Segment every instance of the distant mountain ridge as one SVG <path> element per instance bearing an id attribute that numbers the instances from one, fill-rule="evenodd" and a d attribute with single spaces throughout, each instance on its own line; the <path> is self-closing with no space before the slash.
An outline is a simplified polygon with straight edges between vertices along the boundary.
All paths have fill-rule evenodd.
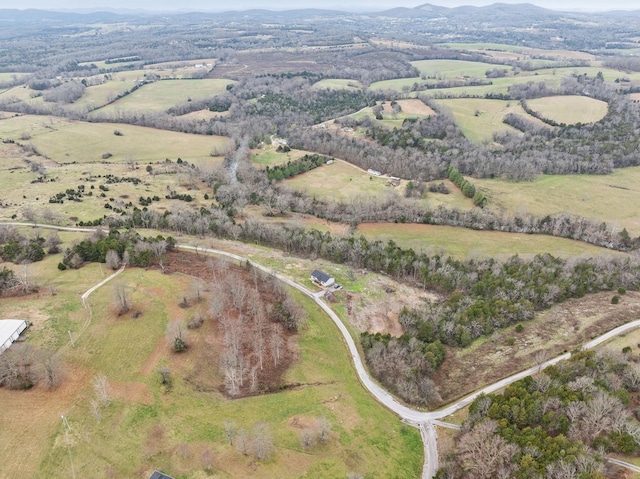
<path id="1" fill-rule="evenodd" d="M 186 16 L 197 14 L 202 16 L 227 20 L 237 19 L 242 20 L 271 21 L 296 20 L 308 18 L 361 17 L 386 17 L 404 19 L 449 19 L 457 21 L 506 21 L 510 19 L 517 23 L 533 20 L 557 19 L 568 15 L 584 17 L 593 16 L 602 16 L 619 17 L 625 15 L 640 16 L 640 10 L 599 12 L 587 13 L 552 10 L 529 3 L 512 4 L 498 3 L 480 7 L 470 6 L 447 7 L 425 3 L 414 7 L 397 7 L 385 10 L 366 13 L 313 8 L 282 10 L 253 9 L 226 11 L 190 11 L 185 9 L 177 11 L 121 10 L 106 8 L 102 11 L 86 8 L 77 10 L 7 9 L 0 9 L 0 25 L 4 22 L 33 24 L 37 23 L 112 22 L 122 21 L 128 18 Z"/>

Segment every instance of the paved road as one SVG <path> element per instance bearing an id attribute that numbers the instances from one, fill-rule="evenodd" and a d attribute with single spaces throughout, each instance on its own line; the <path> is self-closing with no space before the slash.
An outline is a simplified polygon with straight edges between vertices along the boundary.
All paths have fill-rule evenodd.
<path id="1" fill-rule="evenodd" d="M 479 395 L 492 393 L 501 389 L 516 381 L 528 376 L 534 374 L 547 367 L 569 358 L 570 352 L 557 357 L 496 382 L 463 398 L 458 401 L 436 411 L 427 412 L 416 410 L 401 403 L 371 378 L 365 368 L 355 343 L 346 327 L 340 319 L 326 303 L 307 288 L 276 272 L 239 255 L 220 250 L 184 245 L 176 245 L 180 249 L 189 250 L 208 253 L 231 258 L 244 263 L 248 262 L 254 267 L 274 276 L 294 288 L 300 291 L 310 298 L 327 313 L 341 332 L 351 355 L 358 377 L 366 389 L 381 403 L 394 412 L 406 423 L 419 428 L 424 442 L 425 462 L 422 475 L 422 479 L 431 479 L 435 474 L 438 468 L 437 438 L 434 421 L 444 418 L 467 406 Z M 590 349 L 618 335 L 640 327 L 640 319 L 616 328 L 584 345 L 582 349 Z M 85 228 L 61 227 L 50 225 L 15 223 L 1 223 L 12 225 L 56 229 L 67 231 L 93 232 L 97 229 Z"/>
<path id="2" fill-rule="evenodd" d="M 607 461 L 618 466 L 637 472 L 640 472 L 640 467 L 630 463 L 616 459 L 612 458 L 608 458 Z"/>

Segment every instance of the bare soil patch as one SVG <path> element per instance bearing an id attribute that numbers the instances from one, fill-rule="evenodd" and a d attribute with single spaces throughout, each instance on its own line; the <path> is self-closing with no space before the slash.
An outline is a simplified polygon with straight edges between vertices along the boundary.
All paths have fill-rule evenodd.
<path id="1" fill-rule="evenodd" d="M 444 404 L 486 385 L 534 365 L 535 361 L 534 357 L 539 350 L 547 351 L 547 357 L 551 358 L 578 347 L 591 339 L 640 316 L 640 292 L 630 292 L 622 296 L 619 305 L 610 304 L 614 292 L 604 292 L 569 300 L 537 314 L 534 320 L 522 323 L 525 331 L 516 333 L 513 327 L 497 332 L 493 336 L 466 349 L 448 348 L 445 361 L 434 377 Z"/>

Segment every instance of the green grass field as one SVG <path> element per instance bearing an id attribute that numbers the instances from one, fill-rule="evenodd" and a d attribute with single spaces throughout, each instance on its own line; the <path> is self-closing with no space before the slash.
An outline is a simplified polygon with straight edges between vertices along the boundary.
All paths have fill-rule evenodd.
<path id="1" fill-rule="evenodd" d="M 508 131 L 516 132 L 517 130 L 503 123 L 503 117 L 510 113 L 516 113 L 525 116 L 529 116 L 516 101 L 491 100 L 470 98 L 468 99 L 456 99 L 438 100 L 438 103 L 451 111 L 464 135 L 471 140 L 478 141 L 491 141 L 493 134 L 497 132 Z"/>
<path id="2" fill-rule="evenodd" d="M 596 256 L 614 254 L 610 250 L 593 246 L 582 242 L 542 235 L 531 235 L 490 231 L 478 231 L 446 226 L 407 224 L 399 224 L 369 223 L 358 225 L 357 232 L 368 238 L 386 241 L 392 240 L 406 248 L 411 248 L 418 252 L 433 253 L 443 252 L 460 259 L 471 257 L 492 257 L 505 258 L 517 254 L 524 257 L 547 253 L 563 257 L 582 255 Z"/>
<path id="3" fill-rule="evenodd" d="M 148 476 L 154 468 L 183 478 L 226 477 L 310 477 L 343 478 L 353 470 L 372 478 L 415 478 L 422 468 L 422 446 L 418 431 L 402 425 L 395 416 L 376 403 L 359 384 L 337 329 L 318 307 L 298 295 L 308 315 L 308 327 L 298 337 L 298 361 L 289 372 L 286 380 L 309 385 L 273 394 L 229 401 L 216 391 L 198 391 L 186 380 L 199 347 L 207 347 L 196 339 L 192 350 L 179 357 L 169 352 L 163 336 L 168 319 L 186 317 L 191 311 L 178 308 L 181 292 L 191 280 L 178 274 L 167 276 L 154 271 L 130 269 L 121 276 L 133 294 L 134 308 L 144 313 L 137 320 L 127 316 L 116 318 L 110 310 L 111 285 L 98 290 L 90 299 L 94 315 L 90 328 L 64 353 L 70 375 L 60 388 L 51 392 L 39 387 L 26 393 L 0 389 L 1 410 L 20 409 L 4 421 L 0 434 L 0 449 L 20 448 L 22 455 L 6 455 L 0 466 L 0 475 L 18 479 L 36 477 L 69 478 L 72 461 L 75 473 L 87 478 Z M 58 345 L 66 340 L 67 328 L 75 335 L 85 319 L 78 293 L 103 276 L 97 264 L 76 271 L 57 272 L 54 257 L 44 261 L 50 280 L 57 285 L 56 297 L 42 295 L 23 315 L 40 312 L 39 328 L 29 333 L 32 342 Z M 266 422 L 273 433 L 275 452 L 271 459 L 261 463 L 244 456 L 228 444 L 223 432 L 223 419 L 233 419 L 238 427 L 250 430 L 256 422 Z M 333 426 L 329 443 L 306 450 L 301 447 L 298 434 L 305 423 L 320 415 L 328 418 Z M 92 380 L 97 374 L 105 374 L 111 386 L 112 403 L 104 408 L 99 421 L 91 414 Z M 174 389 L 166 394 L 155 369 L 161 365 L 170 366 L 174 377 Z M 211 466 L 206 472 L 201 457 L 204 450 L 212 451 Z M 1 299 L 2 311 L 15 311 L 12 300 Z M 64 415 L 71 428 L 67 438 L 60 416 Z M 203 331 L 213 326 L 206 322 Z"/>
<path id="4" fill-rule="evenodd" d="M 621 229 L 625 226 L 632 235 L 640 235 L 640 205 L 637 200 L 639 191 L 640 167 L 616 169 L 611 175 L 543 175 L 530 182 L 512 183 L 501 180 L 473 179 L 474 184 L 487 194 L 491 208 L 517 212 L 527 212 L 537 215 L 541 215 L 567 212 L 597 220 L 605 221 L 611 225 L 616 225 Z"/>
<path id="5" fill-rule="evenodd" d="M 570 124 L 583 123 L 583 124 L 596 122 L 602 119 L 607 114 L 608 108 L 608 104 L 603 101 L 583 96 L 555 96 L 530 100 L 526 103 L 532 110 L 536 112 L 542 117 L 560 123 Z"/>
<path id="6" fill-rule="evenodd" d="M 12 139 L 25 143 L 20 138 L 25 132 L 31 136 L 30 141 L 41 153 L 57 163 L 86 162 L 101 162 L 103 154 L 108 152 L 112 154 L 108 162 L 122 162 L 129 158 L 139 162 L 161 161 L 167 158 L 175 160 L 179 157 L 185 160 L 208 158 L 214 147 L 223 147 L 229 140 L 224 137 L 188 134 L 122 124 L 76 122 L 52 117 L 24 115 L 0 121 L 0 137 Z M 123 134 L 117 137 L 114 133 L 116 129 Z"/>
<path id="7" fill-rule="evenodd" d="M 186 102 L 190 99 L 195 100 L 200 98 L 211 97 L 225 92 L 227 84 L 234 83 L 230 80 L 218 79 L 203 79 L 201 80 L 164 80 L 145 85 L 139 89 L 114 103 L 97 111 L 103 113 L 111 113 L 119 111 L 163 111 L 175 105 Z"/>
<path id="8" fill-rule="evenodd" d="M 337 201 L 347 201 L 360 200 L 364 201 L 368 198 L 377 197 L 403 190 L 405 185 L 401 184 L 397 189 L 387 185 L 387 179 L 375 177 L 342 160 L 336 160 L 332 165 L 325 165 L 285 181 L 287 185 L 296 190 L 304 191 L 310 195 Z"/>

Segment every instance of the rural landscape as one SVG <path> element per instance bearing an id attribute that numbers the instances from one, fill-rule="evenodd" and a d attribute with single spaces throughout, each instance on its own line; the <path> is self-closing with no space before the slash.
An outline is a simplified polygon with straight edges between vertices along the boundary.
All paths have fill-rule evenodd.
<path id="1" fill-rule="evenodd" d="M 640 10 L 590 13 L 549 10 L 529 4 L 452 8 L 426 5 L 360 13 L 316 9 L 172 13 L 0 9 L 0 478 L 164 478 L 633 479 L 640 474 Z"/>

